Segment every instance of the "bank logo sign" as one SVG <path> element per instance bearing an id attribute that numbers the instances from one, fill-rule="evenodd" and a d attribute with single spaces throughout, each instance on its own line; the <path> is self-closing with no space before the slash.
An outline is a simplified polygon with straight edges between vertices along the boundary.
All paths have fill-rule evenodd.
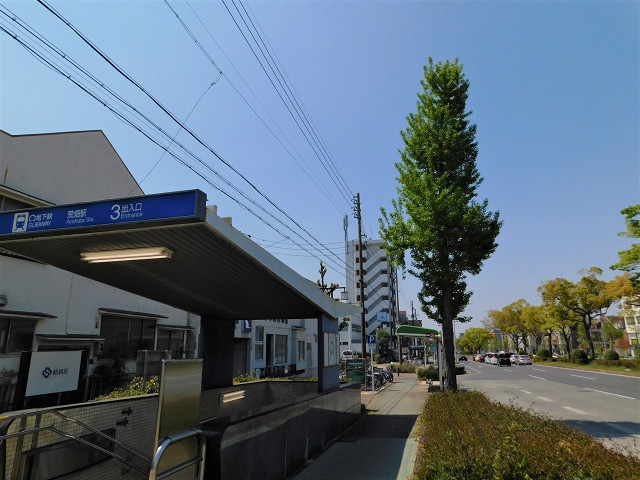
<path id="1" fill-rule="evenodd" d="M 80 375 L 82 354 L 81 351 L 56 351 L 52 352 L 32 352 L 25 396 L 30 396 L 77 390 Z"/>

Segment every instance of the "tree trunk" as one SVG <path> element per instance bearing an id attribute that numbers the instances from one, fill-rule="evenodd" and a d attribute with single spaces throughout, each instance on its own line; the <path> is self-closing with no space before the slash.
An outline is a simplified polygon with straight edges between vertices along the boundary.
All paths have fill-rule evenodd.
<path id="1" fill-rule="evenodd" d="M 583 316 L 582 321 L 583 325 L 585 329 L 585 335 L 589 345 L 590 349 L 590 358 L 592 361 L 595 360 L 595 350 L 593 341 L 590 332 L 591 324 L 591 320 L 587 315 L 587 317 Z M 587 320 L 588 317 L 588 321 Z"/>
<path id="2" fill-rule="evenodd" d="M 560 332 L 563 338 L 564 338 L 567 349 L 567 354 L 571 359 L 571 331 L 570 329 L 569 334 L 566 333 L 564 329 Z"/>
<path id="3" fill-rule="evenodd" d="M 444 355 L 444 366 L 446 370 L 445 381 L 445 389 L 453 392 L 457 391 L 457 382 L 455 368 L 455 351 L 453 325 L 451 302 L 451 291 L 448 285 L 443 290 L 444 317 L 442 320 Z"/>

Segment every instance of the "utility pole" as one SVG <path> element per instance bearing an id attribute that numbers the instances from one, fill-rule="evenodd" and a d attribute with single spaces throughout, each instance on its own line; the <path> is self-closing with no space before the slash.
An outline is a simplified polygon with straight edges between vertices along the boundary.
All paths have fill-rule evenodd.
<path id="1" fill-rule="evenodd" d="M 362 311 L 361 316 L 361 337 L 362 353 L 363 359 L 366 359 L 366 331 L 365 308 L 363 261 L 362 247 L 361 218 L 361 213 L 360 194 L 358 193 L 355 199 L 355 217 L 358 221 L 358 239 L 359 261 L 359 273 L 360 293 L 361 307 Z"/>

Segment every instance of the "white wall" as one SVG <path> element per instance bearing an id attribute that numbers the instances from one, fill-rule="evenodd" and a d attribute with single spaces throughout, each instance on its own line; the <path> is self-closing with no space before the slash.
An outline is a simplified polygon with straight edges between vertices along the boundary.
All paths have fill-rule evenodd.
<path id="1" fill-rule="evenodd" d="M 53 134 L 23 135 L 12 136 L 0 129 L 0 184 L 37 197 L 53 204 L 75 203 L 142 194 L 143 192 L 102 131 L 69 132 Z"/>

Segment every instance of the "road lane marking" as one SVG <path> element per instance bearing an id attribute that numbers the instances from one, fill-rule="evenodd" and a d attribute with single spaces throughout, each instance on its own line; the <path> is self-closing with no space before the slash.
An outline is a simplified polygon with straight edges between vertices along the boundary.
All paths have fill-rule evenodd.
<path id="1" fill-rule="evenodd" d="M 529 375 L 530 377 L 542 380 L 547 380 L 544 378 L 532 375 Z"/>
<path id="2" fill-rule="evenodd" d="M 568 406 L 564 406 L 562 407 L 574 413 L 581 415 L 587 415 L 587 412 L 583 411 L 579 409 Z"/>
<path id="3" fill-rule="evenodd" d="M 614 393 L 610 392 L 603 391 L 585 387 L 583 387 L 587 390 L 605 394 L 616 396 L 633 400 L 636 400 L 636 398 L 624 395 Z"/>
<path id="4" fill-rule="evenodd" d="M 591 377 L 584 376 L 571 374 L 569 375 L 572 376 L 580 378 L 588 379 L 592 380 L 596 380 L 595 378 Z"/>
<path id="5" fill-rule="evenodd" d="M 536 397 L 544 401 L 553 403 L 555 401 L 546 397 L 540 396 Z"/>
<path id="6" fill-rule="evenodd" d="M 546 371 L 545 369 L 537 368 L 532 368 L 533 370 L 538 371 Z"/>
<path id="7" fill-rule="evenodd" d="M 532 392 L 525 390 L 519 390 L 522 392 L 526 394 L 532 394 Z"/>

